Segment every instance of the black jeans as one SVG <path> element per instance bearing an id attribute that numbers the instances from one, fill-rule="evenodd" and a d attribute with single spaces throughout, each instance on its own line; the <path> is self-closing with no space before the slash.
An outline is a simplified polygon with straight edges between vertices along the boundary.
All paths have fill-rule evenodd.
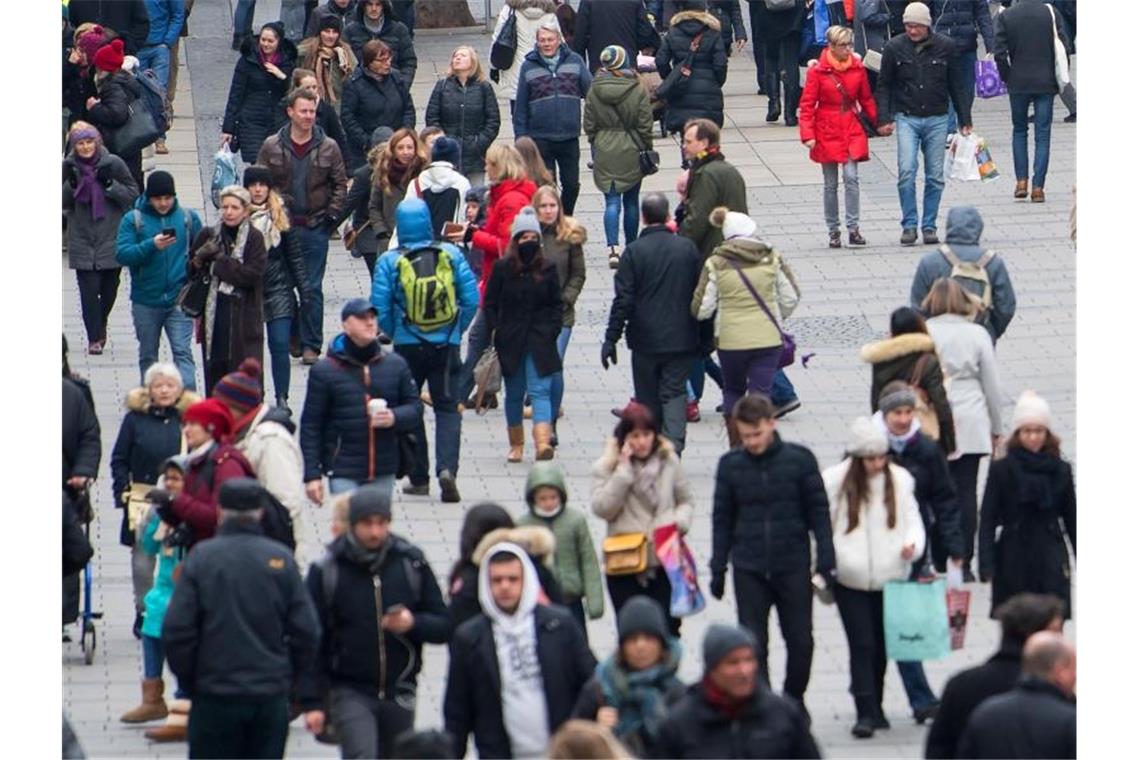
<path id="1" fill-rule="evenodd" d="M 461 430 L 461 417 L 457 408 L 459 400 L 454 392 L 458 389 L 461 366 L 458 345 L 444 345 L 409 344 L 396 346 L 395 351 L 407 361 L 418 390 L 427 382 L 432 401 L 432 408 L 435 415 L 435 443 L 436 471 L 449 470 L 453 476 L 458 474 Z M 428 484 L 430 478 L 425 425 L 421 414 L 415 430 L 416 452 L 410 475 L 411 483 L 418 485 Z"/>
<path id="2" fill-rule="evenodd" d="M 756 68 L 756 83 L 759 90 L 767 92 L 765 77 L 765 45 L 759 33 L 762 28 L 762 20 L 757 17 L 763 12 L 756 9 L 763 3 L 757 2 L 749 2 L 748 4 L 751 26 L 751 36 L 753 51 L 753 57 Z"/>
<path id="3" fill-rule="evenodd" d="M 787 664 L 783 691 L 786 695 L 802 702 L 810 677 L 814 646 L 812 631 L 812 610 L 813 598 L 808 571 L 777 574 L 762 574 L 733 568 L 733 581 L 737 603 L 738 621 L 756 636 L 758 643 L 757 653 L 760 664 L 760 673 L 767 684 L 771 685 L 768 666 L 768 643 L 769 613 L 772 606 L 776 607 L 787 653 Z"/>
<path id="4" fill-rule="evenodd" d="M 107 339 L 107 321 L 115 303 L 120 282 L 121 268 L 99 270 L 75 270 L 79 290 L 82 316 L 89 344 Z"/>
<path id="5" fill-rule="evenodd" d="M 288 706 L 286 695 L 267 697 L 217 697 L 195 693 L 193 699 L 188 726 L 189 758 L 283 758 L 288 732 Z"/>
<path id="6" fill-rule="evenodd" d="M 588 635 L 584 605 L 582 598 L 569 598 L 564 600 L 566 609 L 568 610 L 580 626 L 583 636 L 588 644 Z"/>
<path id="7" fill-rule="evenodd" d="M 549 171 L 554 174 L 561 190 L 561 200 L 565 214 L 572 215 L 579 193 L 579 171 L 580 151 L 578 138 L 557 141 L 535 138 L 535 142 Z"/>
<path id="8" fill-rule="evenodd" d="M 606 576 L 606 583 L 615 612 L 615 621 L 623 606 L 632 598 L 639 595 L 648 597 L 659 605 L 666 617 L 672 636 L 680 636 L 681 619 L 672 617 L 669 613 L 671 598 L 671 585 L 663 569 L 658 567 L 653 578 L 644 586 L 639 583 L 637 575 Z"/>
<path id="9" fill-rule="evenodd" d="M 800 98 L 799 69 L 798 61 L 800 42 L 800 35 L 798 31 L 765 46 L 765 70 L 767 77 L 767 88 L 768 97 L 779 101 L 780 95 L 780 79 L 782 73 L 784 82 L 784 103 L 783 107 L 785 121 L 796 117 Z"/>
<path id="10" fill-rule="evenodd" d="M 343 758 L 390 758 L 393 741 L 399 734 L 413 727 L 414 711 L 406 709 L 390 699 L 380 700 L 375 693 L 365 693 L 351 688 L 335 686 L 330 691 L 330 707 Z"/>
<path id="11" fill-rule="evenodd" d="M 977 483 L 981 454 L 964 454 L 958 459 L 949 462 L 949 469 L 956 489 L 964 551 L 964 569 L 969 568 L 974 555 L 978 520 Z M 933 534 L 932 548 L 933 562 L 940 572 L 944 572 L 947 558 L 947 550 L 937 530 Z"/>
<path id="12" fill-rule="evenodd" d="M 850 691 L 855 700 L 857 712 L 860 717 L 872 716 L 881 711 L 884 680 L 887 660 L 883 619 L 883 591 L 868 592 L 848 588 L 836 582 L 834 586 L 834 594 L 848 643 L 849 655 Z"/>
<path id="13" fill-rule="evenodd" d="M 661 425 L 662 433 L 674 446 L 679 454 L 683 453 L 686 437 L 686 384 L 693 361 L 693 355 L 684 353 L 654 354 L 633 351 L 631 361 L 635 398 L 649 408 Z"/>

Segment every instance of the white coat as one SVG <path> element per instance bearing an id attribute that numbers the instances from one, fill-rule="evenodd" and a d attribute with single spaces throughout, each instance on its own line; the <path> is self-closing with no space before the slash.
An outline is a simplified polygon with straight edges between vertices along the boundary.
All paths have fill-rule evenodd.
<path id="1" fill-rule="evenodd" d="M 499 92 L 512 102 L 516 99 L 519 73 L 524 59 L 535 47 L 538 28 L 545 22 L 559 24 L 553 11 L 556 6 L 551 0 L 507 0 L 502 7 L 496 25 L 490 38 L 492 42 L 498 38 L 500 30 L 513 10 L 516 14 L 516 27 L 517 41 L 513 65 L 508 69 L 500 71 Z"/>
<path id="2" fill-rule="evenodd" d="M 303 493 L 303 457 L 297 441 L 285 426 L 272 420 L 262 422 L 270 407 L 263 404 L 257 415 L 255 415 L 245 436 L 235 444 L 252 466 L 260 484 L 285 506 L 293 520 L 294 534 L 298 556 L 301 552 L 302 540 L 301 536 Z"/>
<path id="3" fill-rule="evenodd" d="M 992 453 L 992 435 L 1001 432 L 1001 389 L 992 340 L 985 328 L 960 315 L 944 314 L 927 321 L 928 331 L 933 339 L 944 374 L 944 384 L 953 414 L 957 449 L 949 458 L 953 459 L 962 454 L 980 454 L 987 455 Z"/>

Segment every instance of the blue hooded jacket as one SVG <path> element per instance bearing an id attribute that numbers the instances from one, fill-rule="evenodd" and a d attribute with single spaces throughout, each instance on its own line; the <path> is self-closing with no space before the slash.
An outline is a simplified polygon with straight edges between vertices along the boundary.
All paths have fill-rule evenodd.
<path id="1" fill-rule="evenodd" d="M 404 252 L 400 249 L 388 250 L 377 262 L 370 301 L 379 311 L 378 321 L 382 330 L 392 338 L 394 346 L 425 343 L 459 345 L 463 334 L 474 318 L 479 304 L 479 296 L 477 280 L 462 252 L 450 243 L 433 241 L 430 212 L 426 203 L 417 197 L 401 201 L 396 210 L 397 236 L 402 246 L 409 249 L 430 245 L 437 245 L 449 254 L 453 270 L 458 311 L 457 322 L 426 332 L 411 325 L 405 317 L 406 305 L 404 293 L 399 281 L 397 262 Z"/>
<path id="2" fill-rule="evenodd" d="M 185 20 L 185 0 L 146 0 L 145 4 L 148 18 L 150 23 L 149 32 L 146 41 L 147 47 L 162 44 L 171 47 L 177 42 Z"/>
<path id="3" fill-rule="evenodd" d="M 144 194 L 137 198 L 133 209 L 124 214 L 120 222 L 116 242 L 116 259 L 119 264 L 129 267 L 131 276 L 131 301 L 140 305 L 157 308 L 169 308 L 173 306 L 179 291 L 186 281 L 189 246 L 203 228 L 197 212 L 180 207 L 177 197 L 168 215 L 159 215 Z M 173 228 L 176 233 L 176 243 L 160 251 L 153 240 L 165 228 Z M 189 225 L 189 238 L 187 234 L 187 221 Z"/>

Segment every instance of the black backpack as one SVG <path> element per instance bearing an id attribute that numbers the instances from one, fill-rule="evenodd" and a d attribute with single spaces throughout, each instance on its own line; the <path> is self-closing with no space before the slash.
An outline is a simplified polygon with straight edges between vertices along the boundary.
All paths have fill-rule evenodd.
<path id="1" fill-rule="evenodd" d="M 457 188 L 448 188 L 438 192 L 430 189 L 422 189 L 418 177 L 414 181 L 417 194 L 425 203 L 429 210 L 433 241 L 442 241 L 442 232 L 446 223 L 455 220 L 456 212 L 462 199 Z"/>

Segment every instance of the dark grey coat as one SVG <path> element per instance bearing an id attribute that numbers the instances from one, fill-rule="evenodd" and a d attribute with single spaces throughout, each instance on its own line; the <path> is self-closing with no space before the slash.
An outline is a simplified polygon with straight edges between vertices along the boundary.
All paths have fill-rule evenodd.
<path id="1" fill-rule="evenodd" d="M 70 152 L 63 162 L 62 204 L 67 221 L 67 247 L 69 268 L 80 270 L 105 270 L 121 268 L 116 259 L 116 243 L 119 225 L 123 216 L 132 206 L 139 193 L 139 189 L 122 159 L 108 152 L 105 147 L 98 147 L 97 174 L 101 172 L 108 178 L 104 185 L 106 198 L 104 218 L 94 221 L 89 206 L 76 202 L 70 179 L 73 171 L 78 172 L 77 157 Z"/>

